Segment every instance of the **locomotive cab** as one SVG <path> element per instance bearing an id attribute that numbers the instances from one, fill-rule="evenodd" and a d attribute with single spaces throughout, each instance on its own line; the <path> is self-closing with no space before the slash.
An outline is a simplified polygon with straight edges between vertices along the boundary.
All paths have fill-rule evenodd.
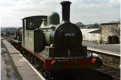
<path id="1" fill-rule="evenodd" d="M 41 25 L 43 20 L 47 20 L 47 16 L 41 15 L 39 16 L 34 16 L 26 17 L 22 19 L 23 21 L 23 28 L 24 32 L 23 30 L 22 44 L 23 45 L 32 50 L 36 52 L 42 51 L 44 48 L 43 44 L 44 45 L 43 31 L 41 30 L 39 30 L 39 28 Z"/>

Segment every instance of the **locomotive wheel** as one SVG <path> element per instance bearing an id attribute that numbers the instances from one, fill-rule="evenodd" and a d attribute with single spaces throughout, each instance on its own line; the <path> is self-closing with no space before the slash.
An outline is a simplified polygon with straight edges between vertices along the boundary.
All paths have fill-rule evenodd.
<path id="1" fill-rule="evenodd" d="M 29 56 L 28 60 L 30 61 L 31 59 L 31 55 L 29 53 L 28 58 Z"/>
<path id="2" fill-rule="evenodd" d="M 37 71 L 39 66 L 39 61 L 36 59 L 35 69 L 36 67 Z"/>
<path id="3" fill-rule="evenodd" d="M 31 59 L 31 63 L 34 64 L 34 56 L 32 54 Z"/>
<path id="4" fill-rule="evenodd" d="M 29 60 L 31 64 L 32 62 L 32 55 L 30 53 L 30 60 Z"/>
<path id="5" fill-rule="evenodd" d="M 40 63 L 39 69 L 41 70 L 39 71 L 43 73 L 44 71 L 44 64 Z"/>
<path id="6" fill-rule="evenodd" d="M 46 79 L 50 79 L 51 77 L 51 71 L 43 71 L 42 74 Z"/>
<path id="7" fill-rule="evenodd" d="M 25 55 L 25 51 L 23 49 L 21 52 L 23 56 Z"/>
<path id="8" fill-rule="evenodd" d="M 27 51 L 26 56 L 27 61 L 29 59 L 29 55 Z"/>
<path id="9" fill-rule="evenodd" d="M 37 59 L 37 58 L 33 56 L 33 64 L 36 69 Z"/>

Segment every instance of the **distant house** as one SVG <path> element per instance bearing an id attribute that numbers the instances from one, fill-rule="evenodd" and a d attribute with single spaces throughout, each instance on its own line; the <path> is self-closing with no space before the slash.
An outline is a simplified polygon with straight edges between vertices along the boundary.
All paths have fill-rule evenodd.
<path id="1" fill-rule="evenodd" d="M 107 43 L 119 43 L 120 39 L 120 23 L 118 22 L 111 22 L 109 23 L 102 23 L 101 26 L 101 41 Z"/>
<path id="2" fill-rule="evenodd" d="M 101 32 L 100 28 L 94 28 L 92 29 L 81 29 L 83 37 L 83 40 L 94 41 L 99 42 L 101 37 Z"/>
<path id="3" fill-rule="evenodd" d="M 89 32 L 91 37 L 91 40 L 99 43 L 101 39 L 101 29 L 99 27 L 99 29 Z"/>

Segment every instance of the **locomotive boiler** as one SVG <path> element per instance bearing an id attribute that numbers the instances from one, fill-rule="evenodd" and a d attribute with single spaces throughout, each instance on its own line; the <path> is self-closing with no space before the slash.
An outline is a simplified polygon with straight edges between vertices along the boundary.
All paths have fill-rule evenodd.
<path id="1" fill-rule="evenodd" d="M 70 6 L 71 2 L 69 1 L 63 1 L 61 2 L 62 8 L 62 21 L 60 24 L 60 18 L 58 14 L 58 13 L 55 12 L 48 16 L 45 15 L 33 16 L 26 17 L 22 19 L 23 23 L 22 38 L 22 43 L 20 51 L 22 52 L 22 54 L 26 56 L 30 61 L 34 62 L 40 70 L 44 72 L 48 73 L 56 71 L 66 71 L 64 70 L 71 71 L 77 71 L 83 68 L 94 67 L 99 67 L 102 65 L 102 61 L 100 57 L 96 54 L 91 53 L 87 53 L 87 47 L 82 45 L 82 33 L 79 27 L 74 24 L 70 22 Z"/>

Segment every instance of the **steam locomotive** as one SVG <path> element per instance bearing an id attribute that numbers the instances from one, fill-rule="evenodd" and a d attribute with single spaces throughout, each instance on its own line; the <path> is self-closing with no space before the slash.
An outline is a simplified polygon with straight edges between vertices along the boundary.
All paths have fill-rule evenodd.
<path id="1" fill-rule="evenodd" d="M 71 2 L 69 1 L 63 1 L 61 2 L 62 8 L 62 20 L 61 24 L 60 21 L 58 13 L 55 12 L 48 16 L 44 15 L 36 16 L 32 16 L 26 17 L 22 19 L 23 23 L 23 27 L 19 29 L 16 33 L 16 37 L 11 41 L 14 46 L 15 46 L 20 50 L 22 54 L 28 58 L 31 62 L 35 64 L 38 69 L 44 72 L 46 72 L 46 74 L 55 71 L 62 71 L 66 70 L 71 71 L 77 71 L 83 68 L 94 67 L 100 67 L 102 64 L 102 59 L 96 54 L 87 52 L 87 47 L 82 45 L 82 33 L 78 26 L 70 22 L 70 6 Z"/>

